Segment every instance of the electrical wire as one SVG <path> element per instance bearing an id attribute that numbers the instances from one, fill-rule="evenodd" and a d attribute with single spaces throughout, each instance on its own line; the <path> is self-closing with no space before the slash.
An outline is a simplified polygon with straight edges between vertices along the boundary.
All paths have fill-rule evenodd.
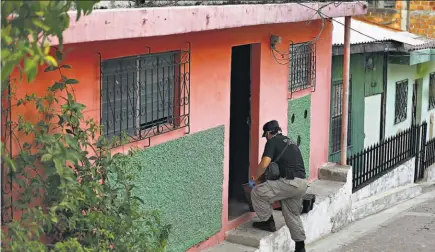
<path id="1" fill-rule="evenodd" d="M 331 17 L 330 17 L 323 13 L 321 13 L 320 9 L 318 10 L 315 9 L 302 3 L 296 3 L 298 4 L 312 10 L 320 12 L 321 14 L 327 18 L 328 18 L 337 23 L 344 26 L 345 28 L 349 28 L 349 29 L 358 33 L 373 40 L 377 41 L 379 40 L 371 36 L 361 32 L 357 30 L 347 26 L 343 23 Z M 426 55 L 430 56 L 435 55 L 435 54 L 431 53 L 421 53 L 415 52 L 414 55 L 416 54 L 419 55 Z M 405 56 L 409 56 L 412 54 L 406 54 L 402 53 L 402 55 L 389 55 L 395 57 Z M 361 2 L 358 3 L 362 4 Z"/>
<path id="2" fill-rule="evenodd" d="M 341 2 L 331 2 L 324 5 L 317 10 L 316 11 L 316 15 L 318 15 L 321 17 L 322 23 L 321 29 L 317 34 L 315 38 L 309 41 L 296 44 L 299 46 L 301 46 L 313 44 L 319 40 L 324 30 L 325 26 L 325 19 L 322 15 L 324 14 L 320 11 L 332 4 L 336 7 L 337 7 L 343 3 Z M 277 63 L 281 65 L 285 65 L 289 64 L 291 60 L 290 57 L 291 52 L 282 52 L 275 48 L 276 47 L 271 47 L 271 53 L 274 59 Z M 307 22 L 307 26 L 308 25 L 314 20 L 311 20 Z M 276 54 L 280 55 L 281 59 L 277 58 Z M 294 44 L 293 41 L 290 42 L 292 42 L 291 46 L 295 45 Z M 300 4 L 306 7 L 308 7 L 302 4 Z M 316 10 L 310 7 L 309 8 Z"/>

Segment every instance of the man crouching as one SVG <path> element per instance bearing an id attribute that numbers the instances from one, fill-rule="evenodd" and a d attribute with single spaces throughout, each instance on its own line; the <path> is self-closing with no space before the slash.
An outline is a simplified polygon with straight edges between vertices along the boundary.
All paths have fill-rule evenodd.
<path id="1" fill-rule="evenodd" d="M 305 233 L 302 221 L 300 217 L 302 204 L 302 198 L 305 194 L 307 190 L 307 182 L 303 159 L 298 146 L 291 140 L 282 134 L 278 123 L 275 119 L 266 123 L 263 127 L 263 135 L 267 140 L 262 158 L 257 171 L 257 182 L 251 193 L 251 198 L 253 207 L 260 221 L 253 223 L 253 227 L 259 229 L 272 232 L 277 231 L 273 217 L 272 203 L 276 201 L 280 201 L 283 216 L 292 238 L 296 244 L 295 252 L 305 252 Z M 275 180 L 258 181 L 260 177 L 264 177 L 263 173 L 272 161 L 278 164 L 280 176 L 281 177 Z"/>

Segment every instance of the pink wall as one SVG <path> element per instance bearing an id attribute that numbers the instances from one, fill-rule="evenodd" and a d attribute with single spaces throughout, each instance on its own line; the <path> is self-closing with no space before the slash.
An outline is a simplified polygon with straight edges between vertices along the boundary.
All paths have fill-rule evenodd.
<path id="1" fill-rule="evenodd" d="M 264 147 L 265 139 L 260 139 L 263 122 L 276 118 L 281 124 L 284 132 L 287 132 L 287 91 L 289 66 L 276 63 L 271 54 L 269 47 L 269 35 L 273 34 L 281 36 L 283 44 L 278 46 L 281 51 L 287 50 L 291 39 L 295 43 L 308 41 L 316 37 L 321 29 L 321 21 L 266 25 L 202 32 L 179 35 L 88 43 L 71 44 L 66 47 L 73 50 L 67 57 L 67 63 L 74 68 L 63 73 L 69 77 L 78 79 L 81 83 L 74 88 L 78 101 L 87 105 L 86 116 L 98 119 L 100 104 L 99 61 L 98 52 L 102 54 L 103 60 L 113 58 L 147 53 L 146 45 L 151 47 L 151 52 L 159 52 L 179 49 L 184 46 L 186 41 L 191 42 L 191 121 L 191 133 L 197 132 L 221 125 L 225 125 L 225 146 L 223 196 L 222 231 L 208 241 L 192 249 L 192 251 L 214 244 L 224 239 L 224 232 L 238 225 L 249 218 L 252 214 L 246 215 L 229 223 L 227 208 L 228 202 L 229 154 L 230 82 L 231 47 L 244 44 L 253 44 L 253 59 L 260 60 L 253 64 L 253 73 L 252 90 L 258 92 L 252 96 L 252 113 L 253 141 L 251 156 L 251 169 L 255 169 Z M 318 42 L 317 57 L 317 83 L 316 92 L 312 93 L 311 164 L 310 170 L 312 179 L 316 177 L 318 166 L 327 161 L 329 116 L 329 96 L 331 53 L 331 37 L 332 25 L 325 21 L 325 27 Z M 35 82 L 27 86 L 25 92 L 41 93 L 49 84 L 58 79 L 57 73 L 42 73 Z M 184 135 L 184 129 L 152 138 L 151 144 L 155 145 Z M 140 147 L 147 145 L 148 140 L 131 144 Z M 117 151 L 124 151 L 126 147 L 122 147 Z M 32 113 L 29 111 L 15 111 L 19 112 Z"/>

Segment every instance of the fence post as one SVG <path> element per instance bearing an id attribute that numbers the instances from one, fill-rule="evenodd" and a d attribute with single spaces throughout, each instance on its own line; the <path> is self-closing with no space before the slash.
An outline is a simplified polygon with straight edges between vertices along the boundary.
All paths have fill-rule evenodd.
<path id="1" fill-rule="evenodd" d="M 420 174 L 419 178 L 421 179 L 424 178 L 425 165 L 426 157 L 426 142 L 427 128 L 427 124 L 428 123 L 424 122 L 422 124 L 421 142 L 420 159 Z"/>
<path id="2" fill-rule="evenodd" d="M 419 156 L 420 138 L 420 125 L 416 125 L 415 128 L 415 141 L 413 142 L 416 144 L 412 147 L 414 147 L 415 161 L 415 165 L 414 182 L 416 182 L 419 178 Z M 413 125 L 412 127 L 414 127 Z"/>

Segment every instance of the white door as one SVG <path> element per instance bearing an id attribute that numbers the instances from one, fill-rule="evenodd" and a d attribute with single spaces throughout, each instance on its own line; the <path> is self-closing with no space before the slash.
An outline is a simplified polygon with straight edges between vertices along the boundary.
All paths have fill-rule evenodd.
<path id="1" fill-rule="evenodd" d="M 381 115 L 380 117 L 381 109 L 381 94 L 372 96 L 366 97 L 365 96 L 364 129 L 365 136 L 364 141 L 364 148 L 379 142 L 380 134 Z"/>

